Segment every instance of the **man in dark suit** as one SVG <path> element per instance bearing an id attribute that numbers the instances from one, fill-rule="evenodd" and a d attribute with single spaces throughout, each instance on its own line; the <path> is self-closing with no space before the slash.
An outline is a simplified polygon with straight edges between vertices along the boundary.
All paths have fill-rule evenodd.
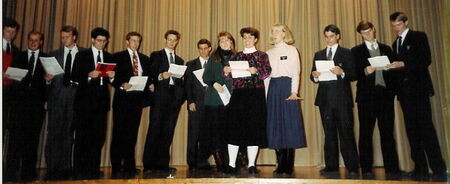
<path id="1" fill-rule="evenodd" d="M 174 30 L 169 30 L 164 35 L 166 46 L 165 48 L 159 51 L 155 51 L 151 53 L 150 60 L 151 65 L 150 70 L 150 75 L 154 92 L 154 103 L 150 111 L 150 121 L 144 151 L 143 164 L 144 162 L 144 169 L 147 173 L 152 171 L 173 172 L 177 169 L 169 167 L 170 153 L 169 155 L 170 146 L 172 142 L 175 128 L 181 106 L 184 101 L 184 94 L 183 79 L 172 77 L 172 74 L 168 72 L 170 64 L 184 65 L 184 60 L 176 55 L 175 54 L 175 50 L 180 38 L 180 34 Z"/>
<path id="2" fill-rule="evenodd" d="M 362 37 L 365 42 L 352 48 L 351 50 L 354 56 L 356 76 L 358 81 L 357 84 L 356 101 L 358 105 L 358 113 L 360 124 L 359 149 L 360 163 L 363 176 L 373 176 L 372 170 L 373 158 L 373 146 L 372 142 L 373 132 L 376 120 L 378 120 L 378 125 L 380 134 L 385 172 L 388 175 L 394 175 L 399 173 L 398 157 L 396 149 L 396 145 L 393 133 L 394 131 L 394 96 L 393 70 L 386 70 L 379 68 L 372 67 L 367 58 L 379 56 L 387 56 L 392 61 L 393 57 L 393 53 L 390 47 L 377 41 L 376 38 L 376 30 L 373 24 L 367 21 L 361 21 L 358 25 L 356 30 Z"/>
<path id="3" fill-rule="evenodd" d="M 105 50 L 110 35 L 108 31 L 103 28 L 98 28 L 91 30 L 91 40 L 92 46 L 90 49 L 80 52 L 76 55 L 72 71 L 72 80 L 78 87 L 75 97 L 75 101 L 74 105 L 75 111 L 75 119 L 74 123 L 75 133 L 74 158 L 74 166 L 75 174 L 82 178 L 96 178 L 101 174 L 99 169 L 100 165 L 101 150 L 105 140 L 107 113 L 110 108 L 110 98 L 108 89 L 108 85 L 113 79 L 115 75 L 115 71 L 108 71 L 105 75 L 96 69 L 99 62 L 108 63 L 112 62 L 112 55 Z"/>
<path id="4" fill-rule="evenodd" d="M 63 74 L 54 76 L 47 73 L 47 78 L 51 80 L 47 81 L 48 88 L 48 103 L 47 107 L 48 113 L 47 138 L 45 153 L 47 166 L 47 178 L 50 179 L 67 178 L 71 174 L 73 167 L 72 159 L 73 153 L 73 144 L 74 134 L 73 130 L 74 110 L 74 106 L 73 106 L 75 94 L 77 87 L 70 79 L 73 63 L 78 52 L 85 50 L 85 48 L 81 48 L 77 46 L 76 41 L 78 37 L 78 32 L 76 28 L 68 25 L 63 27 L 60 32 L 61 42 L 63 46 L 57 50 L 50 52 L 50 56 L 55 57 L 61 67 L 66 72 Z"/>
<path id="5" fill-rule="evenodd" d="M 44 77 L 45 73 L 44 69 L 40 61 L 39 57 L 45 57 L 46 55 L 40 49 L 43 43 L 43 34 L 37 31 L 33 31 L 28 34 L 28 49 L 20 54 L 18 58 L 14 60 L 13 67 L 29 70 L 27 74 L 18 85 L 12 100 L 11 119 L 11 125 L 8 127 L 10 135 L 10 139 L 8 143 L 7 158 L 5 165 L 5 180 L 16 180 L 18 174 L 21 179 L 26 180 L 34 180 L 36 175 L 37 149 L 40 138 L 39 138 L 45 114 L 44 106 L 46 99 L 46 85 Z"/>
<path id="6" fill-rule="evenodd" d="M 398 36 L 392 45 L 396 61 L 390 64 L 389 68 L 396 68 L 400 70 L 400 74 L 398 77 L 398 98 L 402 107 L 407 135 L 410 143 L 411 151 L 411 157 L 415 164 L 415 169 L 409 174 L 414 177 L 424 178 L 428 177 L 428 168 L 430 167 L 436 177 L 446 177 L 446 166 L 442 156 L 435 129 L 432 120 L 430 97 L 434 95 L 433 87 L 428 67 L 431 63 L 431 52 L 427 37 L 424 32 L 415 31 L 408 28 L 408 18 L 403 12 L 397 12 L 390 15 L 391 26 Z"/>
<path id="7" fill-rule="evenodd" d="M 207 62 L 211 51 L 211 42 L 206 39 L 200 39 L 197 44 L 198 51 L 200 56 L 192 61 L 187 62 L 187 66 L 185 82 L 185 86 L 188 105 L 188 112 L 189 116 L 188 123 L 187 156 L 187 162 L 189 166 L 189 170 L 202 169 L 210 170 L 211 167 L 208 162 L 208 157 L 211 155 L 210 150 L 206 150 L 205 144 L 202 144 L 202 138 L 204 138 L 203 134 L 207 133 L 205 127 L 206 115 L 205 117 L 204 97 L 206 88 L 192 72 L 205 68 Z"/>
<path id="8" fill-rule="evenodd" d="M 327 25 L 323 31 L 327 45 L 327 48 L 315 53 L 311 76 L 312 81 L 319 84 L 315 101 L 315 105 L 319 106 L 325 137 L 325 168 L 321 170 L 321 174 L 337 174 L 339 165 L 339 146 L 346 166 L 351 176 L 356 176 L 358 173 L 358 157 L 353 129 L 353 115 L 352 110 L 353 106 L 352 93 L 350 83 L 355 79 L 354 70 L 354 63 L 351 51 L 338 45 L 340 38 L 340 31 L 338 27 L 334 25 Z M 316 71 L 316 60 L 329 60 L 333 61 L 335 66 L 330 70 L 332 74 L 336 74 L 337 80 L 325 81 L 319 81 L 320 72 Z"/>
<path id="9" fill-rule="evenodd" d="M 2 72 L 3 76 L 2 81 L 3 79 L 2 86 L 2 97 L 3 103 L 2 109 L 3 131 L 3 144 L 6 144 L 8 140 L 8 136 L 7 129 L 9 124 L 11 104 L 14 92 L 13 91 L 13 81 L 11 81 L 5 73 L 8 67 L 12 66 L 13 61 L 18 58 L 20 51 L 14 44 L 13 42 L 16 36 L 17 30 L 18 32 L 19 27 L 18 23 L 13 19 L 9 18 L 3 18 L 3 30 L 2 53 Z"/>
<path id="10" fill-rule="evenodd" d="M 150 68 L 149 64 L 150 64 L 147 56 L 138 52 L 142 38 L 141 34 L 134 32 L 129 32 L 126 36 L 127 49 L 123 51 L 113 54 L 113 60 L 117 63 L 115 79 L 112 84 L 116 90 L 115 91 L 113 102 L 113 129 L 111 147 L 110 151 L 113 176 L 117 176 L 122 172 L 127 175 L 134 175 L 140 171 L 136 169 L 135 156 L 135 148 L 140 121 L 142 112 L 144 95 L 148 90 L 148 87 L 144 87 L 144 91 L 126 91 L 133 86 L 129 82 L 131 77 L 148 76 Z"/>

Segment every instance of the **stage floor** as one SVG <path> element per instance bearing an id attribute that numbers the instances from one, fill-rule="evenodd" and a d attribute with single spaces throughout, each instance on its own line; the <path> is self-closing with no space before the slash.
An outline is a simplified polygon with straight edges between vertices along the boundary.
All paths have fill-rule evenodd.
<path id="1" fill-rule="evenodd" d="M 45 175 L 45 170 L 41 170 L 39 176 L 39 180 L 30 182 L 19 182 L 22 183 L 37 183 L 72 184 L 90 183 L 101 184 L 111 183 L 118 184 L 126 183 L 129 184 L 156 184 L 165 183 L 169 184 L 204 183 L 225 183 L 229 184 L 234 183 L 257 184 L 267 184 L 271 183 L 282 184 L 300 183 L 304 184 L 308 183 L 327 184 L 331 183 L 352 184 L 395 184 L 406 183 L 410 184 L 415 183 L 435 183 L 444 184 L 450 181 L 448 177 L 445 179 L 428 178 L 423 181 L 416 181 L 405 176 L 394 177 L 390 178 L 384 175 L 384 169 L 380 168 L 375 168 L 373 177 L 366 178 L 361 176 L 355 177 L 351 177 L 347 175 L 344 168 L 341 168 L 339 175 L 329 176 L 320 175 L 318 167 L 296 167 L 293 175 L 289 176 L 279 175 L 275 175 L 272 173 L 276 166 L 258 166 L 260 173 L 257 175 L 250 175 L 244 169 L 238 174 L 232 176 L 218 173 L 214 171 L 189 171 L 186 166 L 176 166 L 177 170 L 175 173 L 140 173 L 131 177 L 124 177 L 112 178 L 110 168 L 103 168 L 103 175 L 97 179 L 89 180 L 80 180 L 69 178 L 61 180 L 46 180 Z"/>

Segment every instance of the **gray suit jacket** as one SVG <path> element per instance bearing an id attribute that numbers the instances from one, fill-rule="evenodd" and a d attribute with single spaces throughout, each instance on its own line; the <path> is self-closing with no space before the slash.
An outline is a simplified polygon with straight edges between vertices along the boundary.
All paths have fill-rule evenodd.
<path id="1" fill-rule="evenodd" d="M 76 86 L 68 86 L 64 85 L 63 80 L 63 78 L 64 74 L 60 74 L 55 76 L 54 77 L 50 82 L 48 90 L 48 109 L 51 110 L 59 109 L 63 107 L 63 105 L 68 103 L 73 104 L 74 97 L 76 90 Z M 64 47 L 62 47 L 58 49 L 50 52 L 49 55 L 55 57 L 63 70 L 64 68 Z M 78 47 L 78 53 L 84 50 L 86 50 L 86 48 Z M 75 57 L 71 58 L 74 62 Z"/>

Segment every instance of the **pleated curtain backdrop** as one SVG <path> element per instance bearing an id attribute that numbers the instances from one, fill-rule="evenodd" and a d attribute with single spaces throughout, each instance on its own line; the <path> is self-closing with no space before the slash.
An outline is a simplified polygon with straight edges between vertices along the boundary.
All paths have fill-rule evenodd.
<path id="1" fill-rule="evenodd" d="M 216 34 L 221 31 L 227 31 L 233 34 L 237 42 L 237 50 L 243 50 L 243 44 L 238 31 L 243 27 L 251 26 L 260 30 L 261 35 L 257 48 L 263 51 L 270 49 L 269 34 L 272 25 L 276 23 L 284 23 L 292 29 L 296 41 L 294 45 L 301 54 L 301 69 L 300 96 L 304 99 L 301 103 L 305 125 L 308 147 L 297 150 L 295 166 L 322 166 L 324 137 L 318 108 L 313 105 L 317 87 L 309 79 L 313 56 L 315 52 L 326 47 L 322 31 L 327 24 L 335 24 L 341 28 L 341 46 L 350 48 L 363 42 L 355 30 L 357 23 L 362 20 L 371 21 L 376 27 L 378 40 L 389 45 L 393 42 L 396 36 L 390 28 L 389 15 L 396 11 L 403 11 L 410 17 L 410 28 L 427 32 L 431 48 L 433 60 L 430 69 L 436 93 L 431 99 L 433 112 L 433 118 L 442 150 L 448 164 L 450 128 L 449 121 L 450 90 L 449 37 L 449 1 L 434 0 L 262 0 L 5 0 L 3 4 L 3 16 L 15 18 L 21 26 L 15 42 L 22 50 L 26 49 L 27 32 L 37 30 L 45 34 L 43 51 L 47 52 L 60 47 L 59 29 L 65 25 L 77 26 L 79 33 L 78 44 L 83 47 L 90 47 L 90 30 L 98 26 L 108 29 L 112 34 L 107 51 L 114 52 L 125 50 L 125 35 L 131 31 L 138 31 L 144 36 L 140 52 L 149 55 L 152 51 L 164 48 L 164 33 L 171 28 L 181 32 L 181 40 L 176 52 L 187 61 L 197 57 L 196 42 L 203 37 L 212 41 L 213 47 L 217 47 Z M 171 151 L 172 156 L 171 165 L 186 165 L 187 119 L 186 105 L 182 106 Z M 409 147 L 400 106 L 396 101 L 395 134 L 401 169 L 410 171 L 413 167 L 409 152 Z M 143 148 L 149 121 L 149 107 L 143 111 L 136 149 L 137 164 L 142 165 Z M 108 115 L 108 133 L 103 152 L 102 165 L 109 166 L 109 149 L 111 137 L 112 118 L 111 111 Z M 259 152 L 258 164 L 275 164 L 276 160 L 273 150 L 264 149 Z M 375 165 L 382 166 L 382 161 L 379 137 L 376 130 L 374 135 Z M 356 106 L 354 110 L 355 122 L 355 136 L 359 137 L 359 125 Z M 351 86 L 355 95 L 355 82 Z"/>

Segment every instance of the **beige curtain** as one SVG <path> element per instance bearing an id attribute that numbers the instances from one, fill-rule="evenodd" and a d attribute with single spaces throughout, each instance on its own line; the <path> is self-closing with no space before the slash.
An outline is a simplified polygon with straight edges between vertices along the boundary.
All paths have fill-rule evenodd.
<path id="1" fill-rule="evenodd" d="M 335 24 L 341 28 L 342 35 L 341 46 L 351 48 L 363 41 L 355 32 L 356 24 L 362 20 L 369 20 L 375 24 L 378 40 L 389 45 L 394 41 L 395 36 L 390 28 L 389 15 L 395 11 L 404 11 L 410 18 L 410 28 L 427 32 L 433 56 L 433 62 L 430 67 L 436 94 L 432 99 L 433 117 L 444 156 L 448 153 L 449 126 L 443 122 L 450 122 L 449 112 L 450 82 L 448 71 L 450 71 L 449 56 L 449 5 L 449 1 L 432 0 L 428 1 L 418 0 L 94 0 L 9 0 L 11 14 L 22 26 L 15 43 L 24 50 L 26 46 L 26 34 L 33 29 L 46 33 L 44 51 L 49 51 L 59 47 L 59 29 L 64 25 L 73 25 L 78 27 L 80 33 L 78 44 L 84 47 L 90 47 L 90 30 L 100 25 L 112 32 L 108 51 L 115 52 L 125 49 L 124 37 L 128 31 L 137 31 L 143 34 L 142 52 L 148 54 L 163 47 L 163 33 L 169 29 L 176 29 L 182 34 L 180 43 L 176 53 L 187 61 L 197 57 L 196 42 L 203 37 L 209 39 L 214 43 L 213 47 L 217 47 L 216 33 L 227 30 L 235 36 L 238 50 L 243 50 L 242 38 L 238 35 L 240 28 L 248 26 L 256 27 L 262 33 L 258 48 L 264 51 L 271 48 L 268 37 L 271 26 L 276 23 L 285 23 L 293 30 L 296 41 L 295 45 L 301 53 L 301 79 L 300 94 L 304 99 L 301 104 L 303 112 L 308 147 L 296 151 L 296 166 L 323 166 L 323 149 L 324 139 L 319 112 L 314 103 L 317 86 L 308 80 L 314 52 L 324 48 L 325 44 L 322 34 L 323 28 L 329 24 Z M 186 165 L 187 112 L 185 104 L 180 113 L 173 144 L 171 165 Z M 410 170 L 414 167 L 409 154 L 409 147 L 404 128 L 404 123 L 398 103 L 396 103 L 395 134 L 402 170 Z M 148 124 L 148 108 L 143 112 L 136 150 L 137 163 L 141 165 L 142 155 Z M 276 162 L 273 150 L 262 149 L 257 163 L 264 164 L 272 164 Z M 375 132 L 374 137 L 375 165 L 382 166 L 382 161 L 379 139 L 379 135 Z M 109 166 L 109 147 L 111 136 L 109 125 L 102 162 L 103 166 Z M 359 135 L 359 125 L 356 108 L 354 108 L 356 139 Z M 107 122 L 111 125 L 111 113 Z"/>

